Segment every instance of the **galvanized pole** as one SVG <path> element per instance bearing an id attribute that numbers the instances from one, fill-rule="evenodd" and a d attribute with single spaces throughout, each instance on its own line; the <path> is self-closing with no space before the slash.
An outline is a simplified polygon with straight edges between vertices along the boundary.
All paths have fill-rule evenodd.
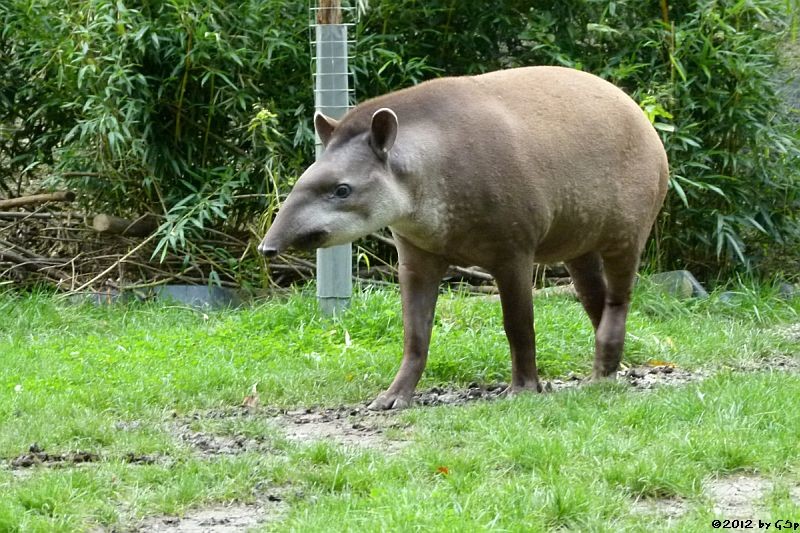
<path id="1" fill-rule="evenodd" d="M 342 12 L 339 0 L 320 0 L 315 19 L 316 56 L 315 89 L 315 110 L 336 119 L 341 118 L 349 108 L 348 39 L 348 24 L 342 24 Z M 319 307 L 324 314 L 332 315 L 343 310 L 348 305 L 352 292 L 352 244 L 348 244 L 317 250 L 317 292 Z M 318 159 L 324 149 L 318 137 L 316 143 L 316 155 Z"/>

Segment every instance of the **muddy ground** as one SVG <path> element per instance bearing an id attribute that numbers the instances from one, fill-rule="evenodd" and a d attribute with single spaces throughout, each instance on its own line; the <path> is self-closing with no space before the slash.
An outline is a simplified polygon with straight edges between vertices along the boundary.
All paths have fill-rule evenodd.
<path id="1" fill-rule="evenodd" d="M 409 441 L 404 436 L 405 427 L 397 420 L 397 411 L 378 412 L 369 410 L 365 404 L 326 408 L 319 407 L 284 410 L 240 407 L 195 413 L 188 417 L 176 419 L 171 426 L 172 433 L 202 456 L 225 455 L 251 451 L 270 451 L 273 445 L 268 437 L 258 438 L 241 434 L 223 435 L 195 430 L 196 422 L 204 420 L 249 417 L 259 417 L 267 420 L 282 432 L 286 439 L 297 442 L 331 441 L 344 445 L 376 449 L 391 453 L 402 449 Z M 415 406 L 455 406 L 484 401 L 493 401 L 505 397 L 506 383 L 484 385 L 473 383 L 464 388 L 446 387 L 435 387 L 415 393 Z M 618 380 L 628 383 L 634 390 L 647 391 L 659 386 L 676 386 L 703 379 L 709 374 L 704 371 L 691 371 L 668 365 L 631 367 L 618 372 Z M 554 379 L 545 383 L 545 390 L 551 392 L 584 386 L 591 382 L 588 378 L 571 375 L 563 379 Z"/>

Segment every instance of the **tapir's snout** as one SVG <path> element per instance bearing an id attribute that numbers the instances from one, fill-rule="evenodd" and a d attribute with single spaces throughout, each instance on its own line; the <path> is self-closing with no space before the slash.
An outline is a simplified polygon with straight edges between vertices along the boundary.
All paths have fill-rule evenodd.
<path id="1" fill-rule="evenodd" d="M 274 231 L 274 228 L 270 228 L 265 236 L 256 249 L 268 259 L 274 258 L 282 252 L 287 246 L 283 243 L 282 243 L 278 237 L 279 232 Z"/>

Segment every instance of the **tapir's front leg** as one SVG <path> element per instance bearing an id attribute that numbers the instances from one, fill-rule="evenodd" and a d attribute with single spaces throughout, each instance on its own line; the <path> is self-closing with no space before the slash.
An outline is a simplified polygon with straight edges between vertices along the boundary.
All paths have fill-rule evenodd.
<path id="1" fill-rule="evenodd" d="M 414 391 L 426 364 L 439 285 L 442 277 L 448 266 L 447 262 L 442 258 L 419 249 L 395 234 L 399 260 L 399 276 L 401 291 L 404 333 L 404 350 L 400 368 L 390 387 L 372 402 L 368 408 L 375 410 L 397 409 L 407 407 L 412 403 Z"/>

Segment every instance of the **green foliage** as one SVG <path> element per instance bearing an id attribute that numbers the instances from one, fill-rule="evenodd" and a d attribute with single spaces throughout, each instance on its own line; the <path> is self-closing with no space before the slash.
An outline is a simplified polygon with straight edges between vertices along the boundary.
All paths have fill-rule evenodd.
<path id="1" fill-rule="evenodd" d="M 225 2 L 83 0 L 67 3 L 44 0 L 10 0 L 0 5 L 0 150 L 0 190 L 13 195 L 38 171 L 51 176 L 48 185 L 67 180 L 90 207 L 122 213 L 162 212 L 160 253 L 167 247 L 187 249 L 189 254 L 218 254 L 194 247 L 195 237 L 210 227 L 259 233 L 294 179 L 309 161 L 312 152 L 310 50 L 306 3 L 248 0 L 231 9 Z M 752 267 L 774 270 L 795 268 L 800 249 L 800 171 L 797 123 L 791 122 L 776 89 L 780 44 L 797 36 L 797 0 L 727 0 L 635 2 L 629 0 L 504 2 L 489 11 L 479 2 L 370 1 L 357 23 L 353 70 L 357 101 L 436 76 L 467 74 L 532 64 L 566 65 L 596 73 L 628 90 L 661 132 L 672 166 L 671 192 L 647 254 L 652 267 L 687 266 L 702 274 Z"/>
<path id="2" fill-rule="evenodd" d="M 278 180 L 295 172 L 305 155 L 294 146 L 310 147 L 302 102 L 311 101 L 307 66 L 309 62 L 305 7 L 298 3 L 250 1 L 231 9 L 222 2 L 199 3 L 186 0 L 141 2 L 94 0 L 67 3 L 42 0 L 14 0 L 0 7 L 4 30 L 0 42 L 0 87 L 0 122 L 5 126 L 0 141 L 11 155 L 11 172 L 0 178 L 1 186 L 9 193 L 19 179 L 40 164 L 52 165 L 51 185 L 69 175 L 69 186 L 79 189 L 92 208 L 135 214 L 156 210 L 166 216 L 161 245 L 183 248 L 207 226 L 241 227 L 266 206 L 264 200 L 236 195 L 269 192 Z"/>

